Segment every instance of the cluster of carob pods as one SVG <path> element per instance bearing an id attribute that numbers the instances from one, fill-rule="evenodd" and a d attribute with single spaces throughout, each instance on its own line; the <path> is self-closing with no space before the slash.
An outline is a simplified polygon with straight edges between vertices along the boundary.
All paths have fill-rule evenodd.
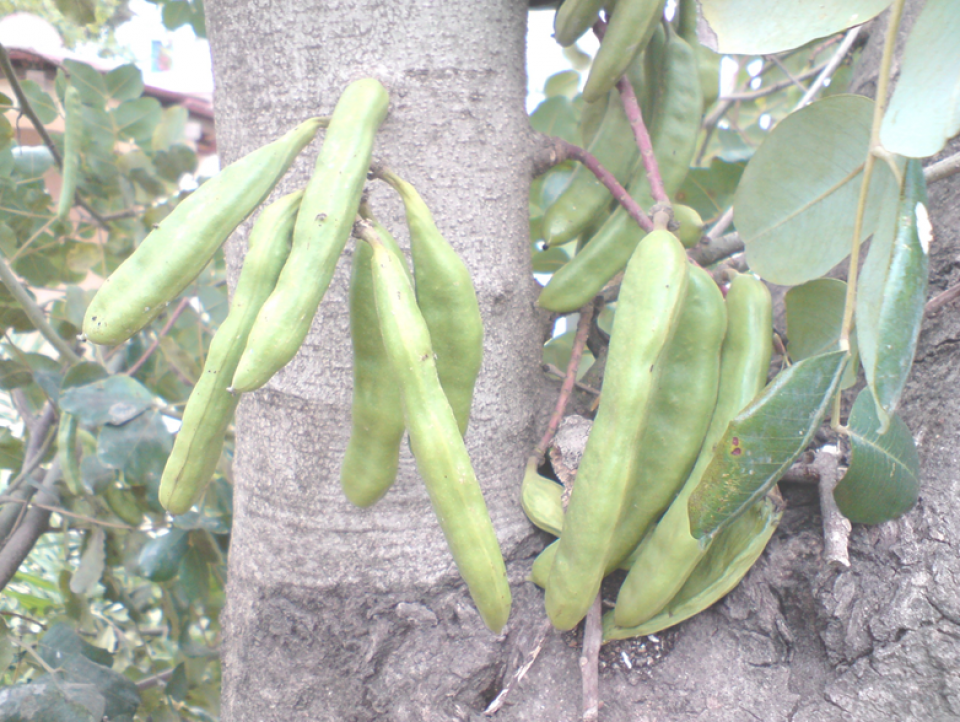
<path id="1" fill-rule="evenodd" d="M 395 241 L 362 201 L 375 135 L 388 110 L 388 93 L 378 81 L 366 78 L 348 85 L 329 120 L 314 118 L 228 167 L 181 202 L 105 282 L 85 313 L 83 333 L 95 344 L 118 345 L 146 326 L 196 278 L 230 233 L 263 202 L 303 148 L 326 126 L 324 142 L 308 187 L 276 201 L 259 213 L 227 317 L 212 341 L 202 375 L 192 392 L 160 485 L 160 502 L 174 514 L 184 513 L 199 500 L 213 473 L 240 394 L 260 387 L 297 354 L 351 233 L 362 239 L 354 253 L 349 300 L 354 366 L 352 430 L 341 471 L 342 488 L 353 503 L 369 507 L 386 493 L 396 476 L 404 431 L 455 561 L 488 628 L 499 632 L 509 616 L 511 596 L 502 555 L 463 440 L 482 352 L 483 331 L 476 296 L 466 267 L 440 234 L 417 190 L 389 170 L 374 167 L 372 174 L 396 188 L 406 207 L 414 269 L 412 275 Z M 664 226 L 646 234 L 587 169 L 577 168 L 568 187 L 543 218 L 543 236 L 551 245 L 582 239 L 575 259 L 558 271 L 540 296 L 540 306 L 561 313 L 587 304 L 625 265 L 599 408 L 568 507 L 564 511 L 560 486 L 528 467 L 521 490 L 524 509 L 535 524 L 561 537 L 534 564 L 533 580 L 546 588 L 547 612 L 557 628 L 570 629 L 584 617 L 606 574 L 621 566 L 630 570 L 604 631 L 607 639 L 651 633 L 700 611 L 731 589 L 758 557 L 780 518 L 776 507 L 763 498 L 707 544 L 690 534 L 686 505 L 728 424 L 765 385 L 771 350 L 771 306 L 766 286 L 750 275 L 735 277 L 725 298 L 708 274 L 688 262 L 681 240 Z M 653 208 L 650 186 L 617 91 L 612 86 L 624 72 L 642 100 L 666 193 L 678 190 L 692 158 L 702 106 L 696 56 L 684 39 L 660 21 L 663 3 L 655 1 L 648 30 L 608 88 L 593 83 L 604 50 L 594 65 L 582 124 L 586 147 L 622 182 L 641 208 Z M 687 246 L 699 236 L 700 222 L 694 211 L 678 206 L 672 210 Z"/>

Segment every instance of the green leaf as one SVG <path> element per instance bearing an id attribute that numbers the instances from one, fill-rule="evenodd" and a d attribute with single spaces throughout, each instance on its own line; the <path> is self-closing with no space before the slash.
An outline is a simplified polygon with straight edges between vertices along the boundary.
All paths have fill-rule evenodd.
<path id="1" fill-rule="evenodd" d="M 150 409 L 123 425 L 104 425 L 98 435 L 98 457 L 104 464 L 123 471 L 128 483 L 145 485 L 151 487 L 157 486 L 173 443 L 173 437 L 167 429 L 159 412 Z"/>
<path id="2" fill-rule="evenodd" d="M 91 0 L 55 0 L 55 4 L 58 10 L 72 23 L 82 26 L 96 22 L 96 8 L 95 3 Z"/>
<path id="3" fill-rule="evenodd" d="M 578 125 L 578 115 L 570 99 L 564 96 L 557 96 L 545 99 L 534 111 L 529 118 L 532 129 L 544 134 L 559 137 L 573 144 L 580 144 L 580 135 Z"/>
<path id="4" fill-rule="evenodd" d="M 164 27 L 170 30 L 174 30 L 191 21 L 193 13 L 189 3 L 184 0 L 166 0 L 163 4 L 162 17 Z"/>
<path id="5" fill-rule="evenodd" d="M 4 427 L 0 429 L 0 469 L 19 470 L 22 466 L 24 458 L 24 444 L 22 440 L 14 436 L 9 428 Z"/>
<path id="6" fill-rule="evenodd" d="M 938 153 L 948 140 L 960 132 L 960 45 L 956 42 L 960 34 L 960 5 L 953 0 L 927 0 L 912 29 L 903 52 L 901 69 L 894 93 L 886 110 L 880 133 L 881 144 L 891 152 L 915 158 L 927 157 Z"/>
<path id="7" fill-rule="evenodd" d="M 138 99 L 126 101 L 112 111 L 113 116 L 117 126 L 119 135 L 132 138 L 142 147 L 150 144 L 155 129 L 162 117 L 162 109 L 159 102 L 154 98 L 138 98 Z"/>
<path id="8" fill-rule="evenodd" d="M 44 173 L 54 165 L 54 159 L 47 146 L 20 146 L 12 149 L 15 170 L 23 179 L 37 179 L 42 177 Z"/>
<path id="9" fill-rule="evenodd" d="M 549 77 L 546 82 L 544 88 L 544 95 L 548 98 L 559 96 L 563 96 L 572 100 L 577 95 L 580 81 L 580 74 L 575 70 L 567 70 L 555 74 Z"/>
<path id="10" fill-rule="evenodd" d="M 907 164 L 904 176 L 904 187 L 898 202 L 889 199 L 881 226 L 872 243 L 860 277 L 856 312 L 861 351 L 868 384 L 879 405 L 877 414 L 881 422 L 881 434 L 886 428 L 887 417 L 895 411 L 912 364 L 926 301 L 929 263 L 928 254 L 932 231 L 926 207 L 927 197 L 922 165 L 917 159 L 911 159 Z"/>
<path id="11" fill-rule="evenodd" d="M 106 154 L 112 154 L 116 139 L 114 124 L 110 114 L 101 107 L 97 108 L 85 105 L 82 110 L 84 141 L 84 148 L 88 147 Z M 87 162 L 90 163 L 91 159 L 87 157 Z"/>
<path id="12" fill-rule="evenodd" d="M 59 113 L 53 99 L 35 81 L 29 80 L 22 80 L 21 86 L 31 106 L 36 113 L 41 122 L 46 125 L 52 123 L 59 117 Z"/>
<path id="13" fill-rule="evenodd" d="M 156 582 L 168 581 L 177 575 L 181 561 L 189 549 L 188 538 L 188 532 L 173 527 L 168 533 L 154 538 L 147 542 L 141 549 L 138 561 L 140 574 L 146 578 Z"/>
<path id="14" fill-rule="evenodd" d="M 603 616 L 603 636 L 605 641 L 654 634 L 677 624 L 707 609 L 737 586 L 762 553 L 780 522 L 783 513 L 767 499 L 762 499 L 741 515 L 719 534 L 679 591 L 663 611 L 637 627 L 625 628 L 615 627 L 612 612 Z"/>
<path id="15" fill-rule="evenodd" d="M 96 382 L 63 390 L 60 399 L 60 407 L 65 411 L 76 415 L 89 425 L 111 424 L 121 424 L 133 418 L 150 407 L 153 401 L 153 394 L 139 382 L 125 375 L 115 375 Z"/>
<path id="16" fill-rule="evenodd" d="M 103 464 L 96 455 L 88 455 L 83 458 L 80 465 L 80 473 L 82 482 L 84 487 L 87 492 L 93 495 L 99 495 L 109 488 L 110 484 L 116 479 L 117 474 L 116 470 Z"/>
<path id="17" fill-rule="evenodd" d="M 7 670 L 13 661 L 15 656 L 15 649 L 11 638 L 11 634 L 4 620 L 0 618 L 0 676 L 5 676 Z"/>
<path id="18" fill-rule="evenodd" d="M 887 431 L 882 435 L 877 432 L 879 424 L 875 402 L 868 390 L 864 389 L 859 394 L 848 421 L 849 437 L 852 449 L 849 468 L 834 490 L 834 496 L 841 513 L 853 522 L 875 524 L 901 516 L 913 507 L 919 497 L 920 477 L 919 457 L 910 430 L 899 416 L 893 414 Z"/>
<path id="19" fill-rule="evenodd" d="M 105 535 L 102 527 L 96 526 L 88 534 L 87 545 L 81 557 L 79 566 L 72 576 L 70 582 L 70 590 L 75 594 L 89 594 L 99 582 L 104 570 L 105 556 Z"/>
<path id="20" fill-rule="evenodd" d="M 183 144 L 175 144 L 165 151 L 161 150 L 156 152 L 153 161 L 159 175 L 166 180 L 176 183 L 184 173 L 193 173 L 197 167 L 197 158 L 193 150 Z"/>
<path id="21" fill-rule="evenodd" d="M 33 376 L 30 368 L 19 361 L 14 359 L 0 360 L 0 389 L 6 390 L 10 390 L 23 387 L 32 382 Z"/>
<path id="22" fill-rule="evenodd" d="M 788 348 L 791 360 L 796 361 L 838 350 L 847 290 L 847 283 L 836 279 L 821 278 L 790 289 L 785 296 Z M 856 337 L 853 333 L 850 340 L 851 350 L 851 362 L 847 365 L 841 385 L 841 391 L 855 384 L 859 364 Z"/>
<path id="23" fill-rule="evenodd" d="M 185 597 L 192 601 L 201 601 L 206 599 L 209 593 L 209 572 L 207 563 L 201 556 L 199 551 L 195 546 L 191 546 L 189 551 L 185 554 L 181 562 L 179 572 L 179 583 Z"/>
<path id="24" fill-rule="evenodd" d="M 183 139 L 189 114 L 186 108 L 178 105 L 165 108 L 160 121 L 154 131 L 152 142 L 152 147 L 157 151 L 166 150 Z"/>
<path id="25" fill-rule="evenodd" d="M 823 2 L 819 0 L 701 0 L 702 20 L 710 26 L 699 35 L 709 48 L 720 53 L 758 55 L 777 53 L 796 48 L 812 40 L 835 34 L 855 25 L 862 24 L 877 15 L 890 4 L 890 0 L 845 0 L 841 2 Z"/>
<path id="26" fill-rule="evenodd" d="M 105 368 L 94 362 L 81 361 L 70 367 L 64 375 L 61 385 L 61 394 L 70 388 L 84 386 L 106 379 L 109 375 Z"/>
<path id="27" fill-rule="evenodd" d="M 24 354 L 24 359 L 30 367 L 35 381 L 51 399 L 55 400 L 59 397 L 62 378 L 62 371 L 59 363 L 51 357 L 36 353 Z"/>
<path id="28" fill-rule="evenodd" d="M 568 262 L 570 259 L 565 250 L 559 247 L 551 248 L 544 250 L 538 250 L 535 245 L 532 257 L 532 270 L 536 273 L 553 273 Z"/>
<path id="29" fill-rule="evenodd" d="M 74 686 L 68 689 L 70 696 L 66 696 L 62 685 L 58 686 L 46 678 L 45 681 L 14 685 L 5 689 L 0 701 L 0 719 L 13 721 L 30 720 L 41 720 L 45 722 L 100 722 L 104 719 L 105 699 L 90 685 Z"/>
<path id="30" fill-rule="evenodd" d="M 94 685 L 106 701 L 104 716 L 109 719 L 131 719 L 139 706 L 140 698 L 136 685 L 130 680 L 109 668 L 112 663 L 112 655 L 81 640 L 67 624 L 57 623 L 40 638 L 39 654 L 49 666 L 58 669 L 58 675 L 63 681 Z"/>
<path id="31" fill-rule="evenodd" d="M 716 446 L 713 458 L 688 503 L 691 534 L 703 543 L 713 537 L 753 503 L 768 492 L 798 455 L 804 450 L 819 427 L 837 389 L 848 356 L 845 352 L 838 351 L 802 360 L 781 372 L 748 407 L 733 420 Z"/>
<path id="32" fill-rule="evenodd" d="M 861 96 L 838 95 L 818 101 L 790 115 L 775 127 L 747 165 L 735 198 L 736 224 L 745 244 L 748 263 L 751 269 L 768 281 L 784 285 L 797 285 L 821 276 L 849 255 L 852 240 L 855 215 L 872 122 L 873 102 Z M 882 200 L 890 186 L 896 184 L 893 175 L 884 164 L 877 164 L 872 178 L 862 233 L 863 240 L 875 230 Z"/>
<path id="33" fill-rule="evenodd" d="M 693 207 L 705 221 L 715 219 L 731 205 L 746 164 L 742 162 L 728 162 L 715 157 L 708 168 L 691 168 L 682 186 L 674 195 L 674 201 Z"/>
<path id="34" fill-rule="evenodd" d="M 4 115 L 0 115 L 0 150 L 7 149 L 15 135 L 14 129 L 9 120 Z"/>
<path id="35" fill-rule="evenodd" d="M 166 685 L 165 692 L 169 697 L 178 702 L 183 702 L 186 698 L 189 688 L 185 664 L 181 662 L 175 668 L 171 676 Z"/>
<path id="36" fill-rule="evenodd" d="M 101 73 L 85 63 L 68 59 L 63 64 L 70 77 L 70 82 L 79 92 L 84 103 L 97 109 L 103 109 L 109 96 L 106 84 Z"/>
<path id="37" fill-rule="evenodd" d="M 105 75 L 104 80 L 108 94 L 114 99 L 120 101 L 132 100 L 139 97 L 143 93 L 144 85 L 141 71 L 135 64 L 128 64 L 117 67 Z"/>

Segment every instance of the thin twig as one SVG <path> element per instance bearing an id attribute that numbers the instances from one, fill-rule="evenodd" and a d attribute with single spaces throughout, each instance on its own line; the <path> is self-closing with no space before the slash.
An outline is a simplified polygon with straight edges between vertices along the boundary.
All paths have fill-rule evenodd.
<path id="1" fill-rule="evenodd" d="M 174 671 L 174 667 L 152 676 L 142 679 L 136 683 L 137 689 L 141 692 L 156 686 L 167 683 L 172 676 Z"/>
<path id="2" fill-rule="evenodd" d="M 927 184 L 931 184 L 960 172 L 960 152 L 954 155 L 930 165 L 924 169 L 924 176 Z"/>
<path id="3" fill-rule="evenodd" d="M 925 313 L 930 314 L 938 310 L 945 305 L 960 297 L 960 284 L 957 284 L 940 293 L 928 302 L 925 307 Z"/>
<path id="4" fill-rule="evenodd" d="M 30 507 L 35 507 L 65 516 L 78 519 L 93 525 L 128 530 L 135 530 L 135 527 L 125 524 L 108 522 L 72 512 L 55 505 L 49 505 L 29 500 L 25 500 L 10 496 L 0 496 L 0 503 L 11 503 L 24 504 Z"/>
<path id="5" fill-rule="evenodd" d="M 544 371 L 555 377 L 562 379 L 566 378 L 566 374 L 553 364 L 544 363 L 542 366 Z M 576 380 L 575 387 L 586 392 L 595 395 L 600 395 L 600 390 Z"/>
<path id="6" fill-rule="evenodd" d="M 707 266 L 729 257 L 744 250 L 744 244 L 738 233 L 734 231 L 723 235 L 715 239 L 704 236 L 701 242 L 688 251 L 689 257 L 701 266 Z"/>
<path id="7" fill-rule="evenodd" d="M 24 516 L 23 521 L 19 526 L 6 540 L 0 552 L 0 589 L 5 588 L 35 545 L 40 536 L 48 530 L 50 512 L 40 508 L 31 508 Z M 59 460 L 54 460 L 48 469 L 37 496 L 45 503 L 53 504 L 57 502 L 56 485 L 60 477 Z"/>
<path id="8" fill-rule="evenodd" d="M 582 696 L 583 722 L 597 722 L 599 713 L 599 652 L 602 641 L 602 628 L 601 624 L 602 604 L 601 594 L 599 592 L 586 616 L 583 637 L 581 656 L 579 660 L 582 680 Z"/>
<path id="9" fill-rule="evenodd" d="M 512 690 L 523 678 L 535 662 L 542 648 L 544 642 L 552 627 L 548 619 L 542 625 L 526 658 L 524 664 L 519 667 L 510 680 L 483 712 L 483 716 L 493 716 L 504 704 L 508 695 Z"/>
<path id="10" fill-rule="evenodd" d="M 627 191 L 608 170 L 604 168 L 594 156 L 585 150 L 560 138 L 553 138 L 564 156 L 559 160 L 572 159 L 577 160 L 587 167 L 610 192 L 614 198 L 645 231 L 651 232 L 655 229 L 651 220 Z"/>
<path id="11" fill-rule="evenodd" d="M 23 91 L 11 62 L 4 46 L 0 43 L 0 68 L 9 81 L 19 103 L 21 112 L 28 117 L 47 147 L 50 151 L 58 167 L 62 170 L 63 166 L 63 159 L 43 124 L 33 109 L 29 100 Z M 82 199 L 77 195 L 75 201 L 87 212 L 104 228 L 108 228 L 107 222 Z"/>
<path id="12" fill-rule="evenodd" d="M 819 474 L 819 490 L 824 542 L 823 559 L 829 566 L 846 568 L 850 567 L 848 544 L 851 527 L 850 521 L 844 517 L 837 506 L 833 493 L 838 481 L 838 462 L 836 453 L 822 448 L 817 451 L 813 465 Z"/>
<path id="13" fill-rule="evenodd" d="M 670 205 L 670 201 L 665 191 L 649 134 L 644 122 L 635 91 L 626 75 L 619 79 L 616 86 L 620 94 L 621 102 L 634 134 L 646 172 L 651 191 L 651 195 L 655 202 Z M 598 40 L 602 42 L 608 24 L 604 20 L 599 19 L 593 24 L 593 31 Z"/>
<path id="14" fill-rule="evenodd" d="M 33 325 L 58 352 L 61 359 L 75 364 L 81 360 L 71 347 L 48 323 L 44 313 L 28 293 L 26 289 L 18 280 L 5 260 L 0 259 L 0 279 L 17 301 Z"/>
<path id="15" fill-rule="evenodd" d="M 765 56 L 765 58 L 771 60 L 787 77 L 791 82 L 794 85 L 798 87 L 803 91 L 807 90 L 806 86 L 803 85 L 800 79 L 793 75 L 793 74 L 776 54 L 775 54 Z"/>
<path id="16" fill-rule="evenodd" d="M 718 98 L 722 102 L 749 102 L 770 95 L 793 85 L 794 81 L 788 78 L 771 84 L 752 91 L 737 92 Z M 823 71 L 827 64 L 825 63 L 800 73 L 796 78 L 801 81 L 805 80 L 817 75 Z M 710 114 L 711 118 L 717 115 L 716 110 Z M 753 76 L 752 80 L 758 76 Z M 715 120 L 719 120 L 718 116 Z"/>
<path id="17" fill-rule="evenodd" d="M 710 230 L 704 235 L 708 243 L 713 243 L 727 230 L 733 221 L 734 215 L 734 210 L 732 206 L 723 213 Z"/>
<path id="18" fill-rule="evenodd" d="M 150 357 L 159 345 L 162 338 L 168 333 L 170 329 L 189 304 L 190 298 L 183 298 L 171 314 L 166 323 L 148 348 L 144 352 L 138 360 L 128 369 L 124 373 L 130 376 L 134 375 Z"/>
<path id="19" fill-rule="evenodd" d="M 575 382 L 578 368 L 590 329 L 594 309 L 592 301 L 579 310 L 580 316 L 565 376 L 555 408 L 543 437 L 533 451 L 539 465 L 543 460 L 546 451 L 550 446 L 562 419 Z"/>
<path id="20" fill-rule="evenodd" d="M 0 615 L 14 617 L 21 619 L 31 624 L 38 626 L 43 629 L 46 629 L 46 624 L 25 615 L 16 612 L 5 610 L 0 610 Z"/>
<path id="21" fill-rule="evenodd" d="M 822 70 L 815 80 L 806 91 L 801 99 L 793 109 L 795 111 L 810 103 L 823 86 L 827 79 L 831 77 L 857 39 L 862 26 L 857 26 L 847 31 L 841 44 L 824 66 Z"/>

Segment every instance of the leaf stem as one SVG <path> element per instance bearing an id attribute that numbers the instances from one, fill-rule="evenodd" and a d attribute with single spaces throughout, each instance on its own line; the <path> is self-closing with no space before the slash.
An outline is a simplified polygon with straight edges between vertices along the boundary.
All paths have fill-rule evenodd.
<path id="1" fill-rule="evenodd" d="M 884 114 L 895 45 L 904 6 L 906 0 L 894 0 L 891 8 L 889 20 L 879 72 L 868 154 L 863 167 L 863 174 L 856 212 L 848 274 L 844 313 L 839 342 L 841 349 L 849 351 L 849 340 L 854 320 L 861 236 L 870 183 L 877 156 L 875 149 L 880 148 L 879 134 Z M 838 403 L 834 408 L 833 427 L 839 427 Z"/>
<path id="2" fill-rule="evenodd" d="M 25 288 L 16 277 L 10 267 L 5 260 L 0 259 L 0 279 L 21 306 L 28 318 L 35 327 L 51 344 L 57 351 L 61 358 L 74 364 L 81 360 L 70 345 L 53 329 L 47 321 L 43 311 L 30 296 Z"/>

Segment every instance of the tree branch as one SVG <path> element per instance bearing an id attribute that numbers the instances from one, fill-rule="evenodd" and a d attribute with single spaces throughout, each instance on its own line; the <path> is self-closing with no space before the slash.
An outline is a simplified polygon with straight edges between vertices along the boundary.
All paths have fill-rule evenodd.
<path id="1" fill-rule="evenodd" d="M 78 363 L 81 359 L 72 348 L 48 323 L 43 311 L 30 296 L 23 285 L 19 281 L 5 260 L 0 259 L 0 279 L 21 306 L 28 318 L 35 327 L 58 352 L 61 359 L 74 363 Z"/>
<path id="2" fill-rule="evenodd" d="M 936 182 L 960 172 L 960 152 L 954 155 L 930 165 L 924 169 L 924 173 L 925 181 L 929 184 Z"/>
<path id="3" fill-rule="evenodd" d="M 564 379 L 554 412 L 548 424 L 548 428 L 533 452 L 537 459 L 537 464 L 542 463 L 546 451 L 550 446 L 562 419 L 576 380 L 577 372 L 590 329 L 590 325 L 594 312 L 594 306 L 592 301 L 581 309 L 577 329 Z"/>
<path id="4" fill-rule="evenodd" d="M 744 244 L 738 233 L 734 231 L 716 238 L 704 237 L 699 244 L 693 247 L 688 253 L 692 260 L 702 266 L 707 266 L 729 257 L 744 250 Z"/>
<path id="5" fill-rule="evenodd" d="M 40 536 L 49 529 L 48 524 L 51 511 L 37 507 L 31 507 L 24 516 L 21 524 L 7 539 L 0 552 L 0 589 L 5 588 L 35 545 Z M 58 504 L 59 499 L 55 489 L 60 476 L 59 460 L 54 460 L 48 469 L 37 495 L 38 501 L 48 505 Z"/>
<path id="6" fill-rule="evenodd" d="M 582 696 L 583 722 L 597 722 L 599 714 L 599 652 L 602 640 L 602 631 L 601 620 L 602 604 L 601 595 L 599 591 L 586 616 L 583 638 L 581 655 L 579 661 L 582 680 Z"/>
<path id="7" fill-rule="evenodd" d="M 43 124 L 33 109 L 18 80 L 4 45 L 0 44 L 0 68 L 7 77 L 20 105 L 21 112 L 28 117 L 47 147 L 50 151 L 58 167 L 62 170 L 63 164 L 63 159 Z M 80 206 L 96 220 L 101 227 L 108 229 L 107 222 L 95 211 L 77 194 L 76 201 Z"/>
<path id="8" fill-rule="evenodd" d="M 828 78 L 830 78 L 851 48 L 859 35 L 862 26 L 857 26 L 847 31 L 841 44 L 827 63 L 823 66 L 820 73 L 794 108 L 794 112 L 810 103 L 817 93 L 821 89 Z"/>
<path id="9" fill-rule="evenodd" d="M 819 490 L 824 542 L 823 560 L 830 566 L 849 568 L 850 564 L 848 548 L 849 535 L 852 527 L 850 521 L 844 517 L 837 506 L 833 493 L 838 481 L 838 461 L 835 453 L 821 448 L 816 453 L 813 466 L 819 473 Z"/>
<path id="10" fill-rule="evenodd" d="M 151 356 L 159 345 L 162 338 L 168 333 L 170 329 L 189 304 L 190 298 L 183 298 L 172 313 L 163 327 L 151 344 L 144 352 L 138 360 L 128 369 L 124 373 L 129 376 L 133 376 Z"/>

